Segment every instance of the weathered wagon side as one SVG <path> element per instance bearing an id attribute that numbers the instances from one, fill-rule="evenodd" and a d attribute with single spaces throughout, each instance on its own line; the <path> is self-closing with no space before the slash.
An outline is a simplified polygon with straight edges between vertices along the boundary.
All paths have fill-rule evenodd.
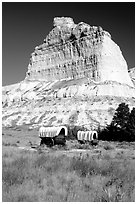
<path id="1" fill-rule="evenodd" d="M 47 146 L 52 146 L 58 144 L 65 145 L 66 141 L 66 137 L 68 134 L 68 130 L 66 126 L 60 126 L 58 127 L 40 127 L 39 132 L 39 136 L 41 139 L 41 145 L 44 144 L 49 145 Z"/>
<path id="2" fill-rule="evenodd" d="M 77 139 L 79 143 L 84 144 L 84 143 L 97 144 L 98 142 L 98 135 L 97 131 L 93 130 L 95 131 L 78 131 L 77 134 Z"/>

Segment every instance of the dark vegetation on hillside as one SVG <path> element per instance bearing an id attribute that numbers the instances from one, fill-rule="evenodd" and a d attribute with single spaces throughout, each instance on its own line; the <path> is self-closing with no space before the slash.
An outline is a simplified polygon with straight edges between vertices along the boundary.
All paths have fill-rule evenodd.
<path id="1" fill-rule="evenodd" d="M 124 141 L 131 142 L 135 141 L 135 108 L 132 109 L 130 113 L 130 111 L 128 105 L 124 103 L 121 103 L 116 110 L 112 120 L 111 124 L 107 126 L 104 130 L 99 130 L 99 138 L 100 140 L 115 141 Z"/>

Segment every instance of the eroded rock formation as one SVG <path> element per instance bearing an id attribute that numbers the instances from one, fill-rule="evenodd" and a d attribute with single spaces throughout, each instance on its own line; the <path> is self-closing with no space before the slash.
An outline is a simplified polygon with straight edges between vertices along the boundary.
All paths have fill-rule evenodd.
<path id="1" fill-rule="evenodd" d="M 128 72 L 129 72 L 129 75 L 135 87 L 135 68 L 130 68 Z"/>
<path id="2" fill-rule="evenodd" d="M 110 34 L 102 29 L 101 27 L 91 26 L 85 23 L 81 22 L 79 24 L 75 24 L 71 18 L 54 18 L 54 27 L 45 39 L 43 44 L 36 47 L 34 51 L 31 55 L 30 61 L 27 74 L 26 79 L 31 80 L 53 81 L 57 80 L 66 79 L 76 79 L 86 77 L 92 79 L 96 82 L 115 81 L 133 86 L 133 85 L 128 74 L 127 66 L 126 62 L 123 57 L 119 47 L 111 40 Z"/>
<path id="3" fill-rule="evenodd" d="M 118 107 L 119 103 L 124 102 L 129 104 L 130 108 L 134 107 L 135 91 L 134 86 L 129 75 L 126 62 L 119 47 L 113 41 L 109 33 L 105 31 L 100 27 L 92 26 L 82 22 L 76 25 L 71 18 L 62 18 L 55 18 L 53 23 L 54 27 L 44 41 L 42 45 L 37 46 L 31 56 L 26 77 L 22 82 L 14 85 L 3 87 L 3 94 L 2 98 L 3 108 L 3 125 L 6 126 L 29 124 L 37 126 L 41 124 L 48 125 L 58 125 L 62 124 L 73 125 L 85 125 L 92 128 L 99 125 L 104 126 L 110 123 L 116 108 Z"/>

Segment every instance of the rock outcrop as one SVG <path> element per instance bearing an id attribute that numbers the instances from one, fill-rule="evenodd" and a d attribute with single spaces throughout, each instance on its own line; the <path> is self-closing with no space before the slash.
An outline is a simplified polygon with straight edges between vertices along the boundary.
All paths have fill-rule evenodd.
<path id="1" fill-rule="evenodd" d="M 120 102 L 127 102 L 131 109 L 134 105 L 135 89 L 128 72 L 127 64 L 119 47 L 113 41 L 109 33 L 105 31 L 100 27 L 92 26 L 82 22 L 76 25 L 71 18 L 54 18 L 54 27 L 41 45 L 37 46 L 31 56 L 26 77 L 23 81 L 17 84 L 5 87 L 3 87 L 3 125 L 7 126 L 27 124 L 36 125 L 42 124 L 49 125 L 58 125 L 62 124 L 73 125 L 80 125 L 90 127 L 101 125 L 104 126 L 110 123 L 115 110 Z"/>
<path id="2" fill-rule="evenodd" d="M 135 68 L 130 68 L 128 72 L 129 72 L 129 75 L 132 81 L 132 82 L 134 85 L 135 87 Z"/>
<path id="3" fill-rule="evenodd" d="M 123 57 L 119 47 L 113 42 L 109 33 L 105 31 L 100 27 L 92 26 L 82 22 L 76 25 L 71 18 L 61 18 L 54 18 L 54 27 L 45 39 L 43 44 L 37 46 L 31 56 L 27 74 L 26 79 L 30 80 L 34 80 L 51 81 L 65 79 L 77 79 L 85 77 L 92 79 L 96 82 L 114 81 L 132 86 L 133 85 L 128 74 L 127 64 Z"/>

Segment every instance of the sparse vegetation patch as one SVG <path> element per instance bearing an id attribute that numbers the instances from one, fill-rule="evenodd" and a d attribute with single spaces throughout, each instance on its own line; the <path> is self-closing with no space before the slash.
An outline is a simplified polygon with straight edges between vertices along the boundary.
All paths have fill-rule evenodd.
<path id="1" fill-rule="evenodd" d="M 135 185 L 135 174 L 134 161 L 130 159 L 130 161 L 123 153 L 120 158 L 116 157 L 112 159 L 111 155 L 108 157 L 102 154 L 99 156 L 92 156 L 90 153 L 86 154 L 81 153 L 70 156 L 66 154 L 60 154 L 56 151 L 52 151 L 48 153 L 31 153 L 27 151 L 18 152 L 10 151 L 3 155 L 3 170 L 2 174 L 3 182 L 3 201 L 8 202 L 30 202 L 28 201 L 37 202 L 106 202 L 110 202 L 123 201 L 127 202 L 134 201 L 135 191 L 134 193 Z M 4 147 L 9 149 L 12 147 Z M 112 149 L 108 150 L 112 152 Z"/>

